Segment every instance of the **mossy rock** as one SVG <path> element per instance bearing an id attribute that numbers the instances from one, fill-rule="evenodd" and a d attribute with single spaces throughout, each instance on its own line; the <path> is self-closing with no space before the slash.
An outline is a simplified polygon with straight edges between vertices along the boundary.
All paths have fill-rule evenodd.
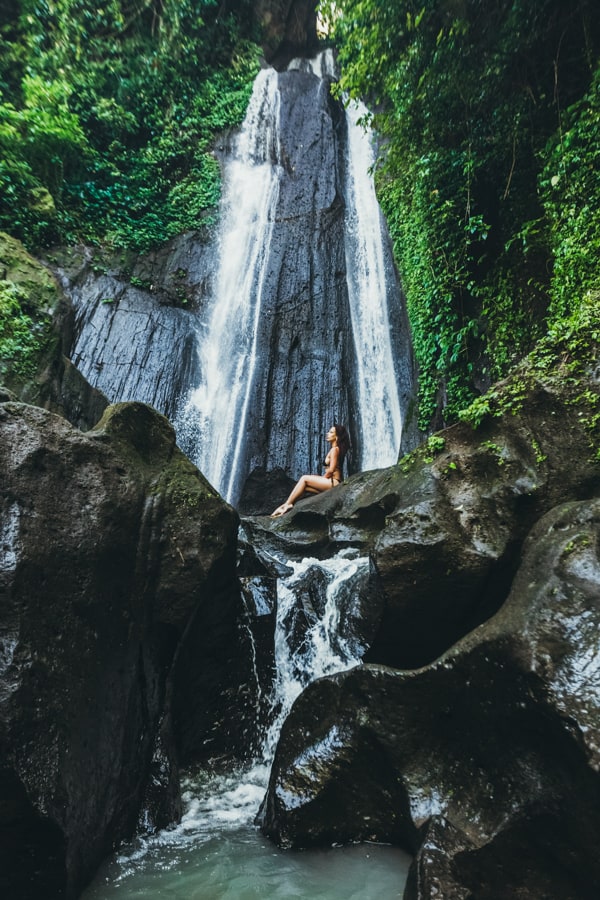
<path id="1" fill-rule="evenodd" d="M 66 311 L 66 305 L 56 281 L 50 272 L 30 256 L 20 242 L 4 233 L 0 233 L 0 380 L 22 400 L 39 404 L 42 392 L 43 373 L 62 352 L 62 338 L 54 323 L 57 317 Z"/>
<path id="2" fill-rule="evenodd" d="M 48 268 L 31 256 L 20 242 L 7 234 L 0 232 L 0 383 L 19 401 L 46 408 L 63 416 L 79 427 L 87 429 L 97 421 L 107 404 L 106 398 L 98 391 L 92 388 L 67 358 L 73 325 L 73 312 L 58 283 Z"/>

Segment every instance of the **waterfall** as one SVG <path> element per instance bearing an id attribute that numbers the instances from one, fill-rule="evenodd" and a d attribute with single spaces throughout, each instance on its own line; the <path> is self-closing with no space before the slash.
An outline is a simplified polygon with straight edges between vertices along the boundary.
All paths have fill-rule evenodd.
<path id="1" fill-rule="evenodd" d="M 227 169 L 220 215 L 219 265 L 210 318 L 199 338 L 198 352 L 200 360 L 201 383 L 192 393 L 176 423 L 179 439 L 198 467 L 228 501 L 236 498 L 252 390 L 259 353 L 257 337 L 262 305 L 266 266 L 272 235 L 279 188 L 279 97 L 276 72 L 263 69 L 257 77 L 244 123 L 236 143 L 234 156 Z"/>
<path id="2" fill-rule="evenodd" d="M 324 434 L 335 420 L 348 424 L 353 440 L 353 469 L 389 466 L 398 459 L 402 433 L 402 413 L 413 393 L 410 341 L 400 289 L 370 170 L 374 160 L 373 139 L 357 120 L 367 112 L 361 105 L 345 111 L 330 97 L 329 84 L 335 76 L 335 61 L 331 49 L 311 60 L 295 59 L 284 73 L 264 69 L 257 77 L 247 116 L 225 167 L 218 254 L 219 265 L 208 313 L 198 325 L 197 367 L 202 376 L 175 420 L 179 444 L 227 501 L 237 504 L 250 471 L 282 468 L 293 477 L 320 470 Z M 404 354 L 410 362 L 397 362 Z"/>
<path id="3" fill-rule="evenodd" d="M 347 138 L 345 183 L 346 187 L 345 236 L 346 275 L 354 351 L 358 417 L 359 469 L 366 469 L 391 465 L 397 461 L 402 437 L 402 416 L 398 380 L 391 339 L 391 326 L 388 310 L 388 301 L 399 289 L 390 254 L 385 244 L 386 227 L 376 195 L 371 171 L 376 159 L 373 134 L 367 126 L 368 110 L 362 102 L 354 101 L 346 107 Z M 329 48 L 312 59 L 294 59 L 288 66 L 289 70 L 310 71 L 319 78 L 337 78 L 337 71 L 333 51 Z"/>
<path id="4" fill-rule="evenodd" d="M 355 640 L 348 626 L 349 596 L 355 597 L 359 587 L 369 576 L 369 561 L 367 557 L 353 557 L 353 551 L 342 552 L 338 555 L 322 562 L 312 558 L 289 563 L 293 571 L 287 578 L 281 579 L 278 588 L 277 617 L 275 636 L 276 676 L 273 703 L 273 721 L 266 734 L 262 752 L 264 760 L 269 764 L 273 757 L 281 728 L 295 699 L 312 680 L 358 665 L 366 649 Z M 318 599 L 307 608 L 303 598 L 312 591 Z"/>
<path id="5" fill-rule="evenodd" d="M 372 134 L 360 124 L 369 113 L 364 104 L 357 102 L 347 107 L 348 133 L 347 166 L 346 228 L 345 235 L 347 279 L 357 379 L 360 444 L 360 469 L 390 466 L 397 461 L 402 437 L 402 421 L 398 383 L 390 334 L 391 330 L 388 312 L 388 296 L 398 285 L 390 282 L 394 275 L 385 259 L 384 232 L 385 226 L 375 192 L 371 169 L 376 161 Z"/>

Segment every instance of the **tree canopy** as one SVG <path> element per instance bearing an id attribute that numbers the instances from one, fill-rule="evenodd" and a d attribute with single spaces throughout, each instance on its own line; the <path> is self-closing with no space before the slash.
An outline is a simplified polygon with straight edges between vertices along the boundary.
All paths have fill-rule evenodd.
<path id="1" fill-rule="evenodd" d="M 251 2 L 238 2 L 235 15 L 223 12 L 217 0 L 106 0 L 100 5 L 89 0 L 12 0 L 0 15 L 0 226 L 34 247 L 53 241 L 109 241 L 115 245 L 144 249 L 182 231 L 208 223 L 219 194 L 219 167 L 211 151 L 216 134 L 242 120 L 258 63 L 258 48 L 252 42 Z"/>

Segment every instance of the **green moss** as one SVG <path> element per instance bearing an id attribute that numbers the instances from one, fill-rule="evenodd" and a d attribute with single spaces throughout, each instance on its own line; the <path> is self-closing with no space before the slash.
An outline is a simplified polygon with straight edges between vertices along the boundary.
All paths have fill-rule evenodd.
<path id="1" fill-rule="evenodd" d="M 440 435 L 431 435 L 425 442 L 425 443 L 400 459 L 397 464 L 400 471 L 406 474 L 418 465 L 423 463 L 428 464 L 432 463 L 435 457 L 445 449 L 446 443 L 445 438 Z"/>
<path id="2" fill-rule="evenodd" d="M 53 354 L 60 351 L 60 339 L 53 326 L 53 318 L 60 303 L 60 294 L 56 283 L 48 270 L 30 256 L 20 243 L 7 235 L 0 233 L 0 270 L 5 276 L 0 282 L 0 380 L 18 394 L 26 394 L 28 399 L 35 399 L 35 389 L 27 387 Z"/>
<path id="3" fill-rule="evenodd" d="M 566 544 L 563 549 L 563 555 L 567 556 L 579 551 L 583 550 L 592 545 L 590 535 L 585 533 L 577 535 Z"/>
<path id="4" fill-rule="evenodd" d="M 498 417 L 525 412 L 529 396 L 537 385 L 552 387 L 562 399 L 566 407 L 574 410 L 583 427 L 589 433 L 591 453 L 596 454 L 600 436 L 600 391 L 590 388 L 590 375 L 600 363 L 600 295 L 590 294 L 580 304 L 573 313 L 557 322 L 550 328 L 547 336 L 540 341 L 511 377 L 495 386 L 459 414 L 459 418 L 477 429 L 487 417 Z M 547 459 L 534 438 L 532 444 L 537 464 L 541 465 Z"/>
<path id="5" fill-rule="evenodd" d="M 198 470 L 176 446 L 174 429 L 169 420 L 147 404 L 136 402 L 123 402 L 110 405 L 91 433 L 99 438 L 105 437 L 118 444 L 121 457 L 130 469 L 142 473 L 145 481 L 151 480 L 153 487 L 151 492 L 155 497 L 164 496 L 177 509 L 184 513 L 214 501 L 223 502 L 218 494 Z"/>

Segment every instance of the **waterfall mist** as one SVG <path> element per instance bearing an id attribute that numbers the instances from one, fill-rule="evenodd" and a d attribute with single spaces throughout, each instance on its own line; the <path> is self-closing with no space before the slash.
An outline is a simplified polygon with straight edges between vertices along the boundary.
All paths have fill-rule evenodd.
<path id="1" fill-rule="evenodd" d="M 352 623 L 358 598 L 369 586 L 369 559 L 349 549 L 328 560 L 279 560 L 290 572 L 278 582 L 275 639 L 276 676 L 269 694 L 269 720 L 254 759 L 244 766 L 219 768 L 217 760 L 205 769 L 188 773 L 183 783 L 183 816 L 179 825 L 148 836 L 139 836 L 104 866 L 95 882 L 85 893 L 85 900 L 163 896 L 163 891 L 175 898 L 293 896 L 301 900 L 342 900 L 367 896 L 376 900 L 402 895 L 410 859 L 401 849 L 372 844 L 294 854 L 279 850 L 261 837 L 253 824 L 267 785 L 280 730 L 296 697 L 312 680 L 359 665 L 366 648 L 356 636 Z M 258 595 L 256 606 L 262 612 L 263 599 Z M 337 737 L 333 728 L 328 741 L 335 743 Z"/>

